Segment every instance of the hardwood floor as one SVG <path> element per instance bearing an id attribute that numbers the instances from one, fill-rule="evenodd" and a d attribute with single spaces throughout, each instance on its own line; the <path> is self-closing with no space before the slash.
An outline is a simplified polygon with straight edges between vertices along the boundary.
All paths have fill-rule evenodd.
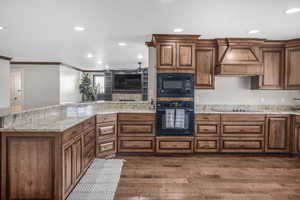
<path id="1" fill-rule="evenodd" d="M 295 158 L 287 157 L 268 156 L 230 155 L 189 155 L 191 156 L 153 157 L 138 156 L 122 157 L 118 158 L 126 160 L 123 168 L 121 177 L 115 199 L 118 200 L 221 200 L 300 200 L 300 160 Z"/>

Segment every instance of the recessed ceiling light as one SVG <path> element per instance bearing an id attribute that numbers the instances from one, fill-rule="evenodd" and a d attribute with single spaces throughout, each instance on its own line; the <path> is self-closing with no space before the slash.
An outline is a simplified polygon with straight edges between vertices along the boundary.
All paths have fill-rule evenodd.
<path id="1" fill-rule="evenodd" d="M 295 13 L 300 12 L 300 8 L 292 8 L 287 10 L 286 9 L 286 14 L 291 14 Z"/>
<path id="2" fill-rule="evenodd" d="M 100 60 L 96 63 L 100 65 L 103 64 L 103 61 Z"/>
<path id="3" fill-rule="evenodd" d="M 176 28 L 173 30 L 175 33 L 179 33 L 184 31 L 184 29 L 180 28 Z"/>
<path id="4" fill-rule="evenodd" d="M 109 65 L 105 65 L 105 69 L 107 70 L 111 67 Z"/>
<path id="5" fill-rule="evenodd" d="M 1 26 L 0 25 L 0 30 L 3 30 L 5 28 Z"/>
<path id="6" fill-rule="evenodd" d="M 124 42 L 119 42 L 118 45 L 121 46 L 126 46 L 128 45 Z"/>
<path id="7" fill-rule="evenodd" d="M 93 58 L 94 57 L 93 54 L 89 53 L 87 55 L 88 58 Z"/>
<path id="8" fill-rule="evenodd" d="M 79 31 L 80 32 L 85 30 L 85 28 L 81 26 L 76 26 L 73 28 L 75 31 Z"/>
<path id="9" fill-rule="evenodd" d="M 255 34 L 261 32 L 259 30 L 255 29 L 256 30 L 251 30 L 247 33 L 251 34 Z"/>
<path id="10" fill-rule="evenodd" d="M 143 55 L 142 54 L 138 54 L 137 57 L 139 60 L 143 59 Z"/>

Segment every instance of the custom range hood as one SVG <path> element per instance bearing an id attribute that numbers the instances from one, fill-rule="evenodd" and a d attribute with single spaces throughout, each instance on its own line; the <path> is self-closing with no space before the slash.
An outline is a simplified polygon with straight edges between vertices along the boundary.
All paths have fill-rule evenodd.
<path id="1" fill-rule="evenodd" d="M 251 76 L 259 75 L 263 74 L 262 57 L 262 53 L 261 48 L 265 40 L 266 39 L 246 38 L 224 38 L 222 39 L 216 39 L 218 48 L 216 72 L 217 75 L 233 75 L 240 76 L 238 75 Z"/>

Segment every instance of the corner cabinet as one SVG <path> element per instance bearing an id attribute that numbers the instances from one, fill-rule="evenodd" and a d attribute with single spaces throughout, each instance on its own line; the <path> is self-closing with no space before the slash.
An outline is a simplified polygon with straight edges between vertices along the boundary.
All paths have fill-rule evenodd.
<path id="1" fill-rule="evenodd" d="M 278 153 L 290 152 L 290 116 L 288 115 L 268 115 L 266 121 L 267 119 L 267 129 L 265 137 L 265 152 L 273 152 L 275 153 L 280 152 Z"/>
<path id="2" fill-rule="evenodd" d="M 264 71 L 263 75 L 259 76 L 253 77 L 252 82 L 252 89 L 280 90 L 284 89 L 284 71 L 285 65 L 284 48 L 263 48 L 262 50 L 263 62 L 263 71 Z"/>
<path id="3" fill-rule="evenodd" d="M 195 88 L 200 89 L 214 89 L 214 74 L 215 64 L 216 54 L 215 56 L 216 49 L 212 47 L 197 47 L 196 50 L 196 55 L 195 80 Z"/>
<path id="4" fill-rule="evenodd" d="M 286 76 L 285 74 L 286 82 L 286 89 L 293 90 L 299 90 L 300 88 L 300 49 L 300 45 L 299 43 L 298 47 L 288 47 L 286 50 Z"/>

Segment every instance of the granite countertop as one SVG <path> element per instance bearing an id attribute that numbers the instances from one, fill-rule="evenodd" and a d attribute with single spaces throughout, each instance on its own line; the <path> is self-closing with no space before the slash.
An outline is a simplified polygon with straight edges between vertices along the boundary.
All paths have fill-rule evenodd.
<path id="1" fill-rule="evenodd" d="M 105 114 L 126 113 L 155 113 L 155 111 L 153 110 L 124 110 L 120 111 L 107 111 L 91 113 L 82 114 L 81 116 L 65 117 L 60 119 L 50 120 L 40 120 L 29 123 L 22 124 L 18 125 L 14 125 L 13 127 L 0 128 L 0 132 L 56 132 L 60 133 L 65 131 L 70 128 L 71 128 L 96 115 L 97 114 Z"/>
<path id="2" fill-rule="evenodd" d="M 283 115 L 287 114 L 288 115 L 300 115 L 300 112 L 290 111 L 261 111 L 245 112 L 241 112 L 225 111 L 195 111 L 195 114 L 263 114 L 267 115 L 276 114 L 281 115 L 279 114 Z"/>

